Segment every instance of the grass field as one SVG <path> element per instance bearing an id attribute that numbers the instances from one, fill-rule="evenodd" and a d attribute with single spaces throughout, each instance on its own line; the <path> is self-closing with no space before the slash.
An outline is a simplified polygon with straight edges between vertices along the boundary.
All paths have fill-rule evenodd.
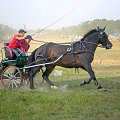
<path id="1" fill-rule="evenodd" d="M 23 86 L 20 90 L 16 91 L 6 91 L 1 89 L 0 92 L 0 120 L 120 120 L 120 42 L 118 41 L 113 41 L 113 47 L 111 50 L 107 50 L 100 48 L 98 48 L 95 54 L 95 59 L 93 63 L 92 62 L 93 69 L 98 80 L 103 87 L 107 89 L 107 92 L 102 92 L 98 91 L 92 81 L 90 85 L 82 86 L 80 86 L 80 81 L 89 77 L 87 73 L 80 69 L 78 74 L 77 72 L 76 74 L 74 69 L 67 69 L 59 67 L 55 67 L 57 68 L 54 70 L 62 71 L 62 75 L 60 76 L 54 76 L 54 72 L 50 75 L 50 79 L 60 88 L 57 90 L 51 90 L 47 84 L 46 82 L 45 82 L 35 90 L 29 90 L 29 86 Z M 36 44 L 35 43 L 33 48 L 32 46 L 32 49 L 36 48 Z M 62 42 L 66 40 L 58 40 Z M 39 76 L 37 80 L 41 79 L 40 78 Z"/>

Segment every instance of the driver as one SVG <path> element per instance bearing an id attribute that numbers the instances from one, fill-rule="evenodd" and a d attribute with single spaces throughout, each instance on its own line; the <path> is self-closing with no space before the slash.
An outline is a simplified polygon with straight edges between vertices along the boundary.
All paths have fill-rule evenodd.
<path id="1" fill-rule="evenodd" d="M 25 56 L 25 54 L 19 47 L 19 40 L 20 42 L 23 38 L 24 40 L 26 36 L 25 35 L 26 31 L 22 29 L 21 28 L 18 32 L 18 34 L 14 35 L 14 36 L 11 40 L 8 46 L 10 47 L 13 53 L 17 56 L 21 54 L 23 56 Z"/>

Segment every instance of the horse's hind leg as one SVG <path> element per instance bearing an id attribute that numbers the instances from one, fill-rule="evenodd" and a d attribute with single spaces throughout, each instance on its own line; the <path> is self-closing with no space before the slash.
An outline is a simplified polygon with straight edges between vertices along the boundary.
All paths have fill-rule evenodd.
<path id="1" fill-rule="evenodd" d="M 93 70 L 92 69 L 91 64 L 86 64 L 84 67 L 87 72 L 89 73 L 90 77 L 91 78 L 87 81 L 82 81 L 84 82 L 80 84 L 82 85 L 89 84 L 93 78 L 95 84 L 99 90 L 100 89 L 102 88 L 100 84 L 99 83 L 96 78 Z"/>
<path id="2" fill-rule="evenodd" d="M 29 78 L 30 84 L 30 89 L 35 89 L 34 85 L 33 78 L 35 75 L 42 67 L 35 67 L 30 71 L 29 75 L 30 74 Z"/>
<path id="3" fill-rule="evenodd" d="M 48 78 L 51 73 L 55 67 L 55 66 L 50 65 L 48 66 L 47 66 L 45 71 L 42 76 L 45 81 L 46 79 L 46 81 L 50 86 L 54 86 L 54 84 L 48 79 L 50 78 Z"/>

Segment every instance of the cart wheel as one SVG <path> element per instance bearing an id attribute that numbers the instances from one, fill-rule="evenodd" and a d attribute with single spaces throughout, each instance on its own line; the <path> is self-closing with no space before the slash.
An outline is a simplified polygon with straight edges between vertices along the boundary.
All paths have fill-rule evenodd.
<path id="1" fill-rule="evenodd" d="M 29 85 L 29 80 L 28 69 L 25 69 L 24 73 L 23 84 L 28 85 Z"/>
<path id="2" fill-rule="evenodd" d="M 37 72 L 33 79 L 34 85 L 36 88 L 42 85 L 44 81 L 42 75 L 44 71 L 44 68 L 41 68 L 43 69 L 39 69 L 41 70 Z"/>
<path id="3" fill-rule="evenodd" d="M 23 81 L 22 75 L 20 70 L 18 70 L 20 69 L 14 66 L 9 66 L 7 67 L 3 70 L 1 77 L 2 83 L 2 84 L 6 90 L 7 89 L 14 90 L 19 88 L 21 85 L 21 84 Z"/>

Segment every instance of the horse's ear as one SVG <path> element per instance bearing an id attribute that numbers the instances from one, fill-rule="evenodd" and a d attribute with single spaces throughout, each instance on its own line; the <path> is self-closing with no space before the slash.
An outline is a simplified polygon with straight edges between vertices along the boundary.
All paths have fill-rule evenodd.
<path id="1" fill-rule="evenodd" d="M 103 32 L 105 30 L 106 26 L 103 28 Z"/>
<path id="2" fill-rule="evenodd" d="M 100 30 L 99 25 L 96 30 L 99 31 Z"/>

